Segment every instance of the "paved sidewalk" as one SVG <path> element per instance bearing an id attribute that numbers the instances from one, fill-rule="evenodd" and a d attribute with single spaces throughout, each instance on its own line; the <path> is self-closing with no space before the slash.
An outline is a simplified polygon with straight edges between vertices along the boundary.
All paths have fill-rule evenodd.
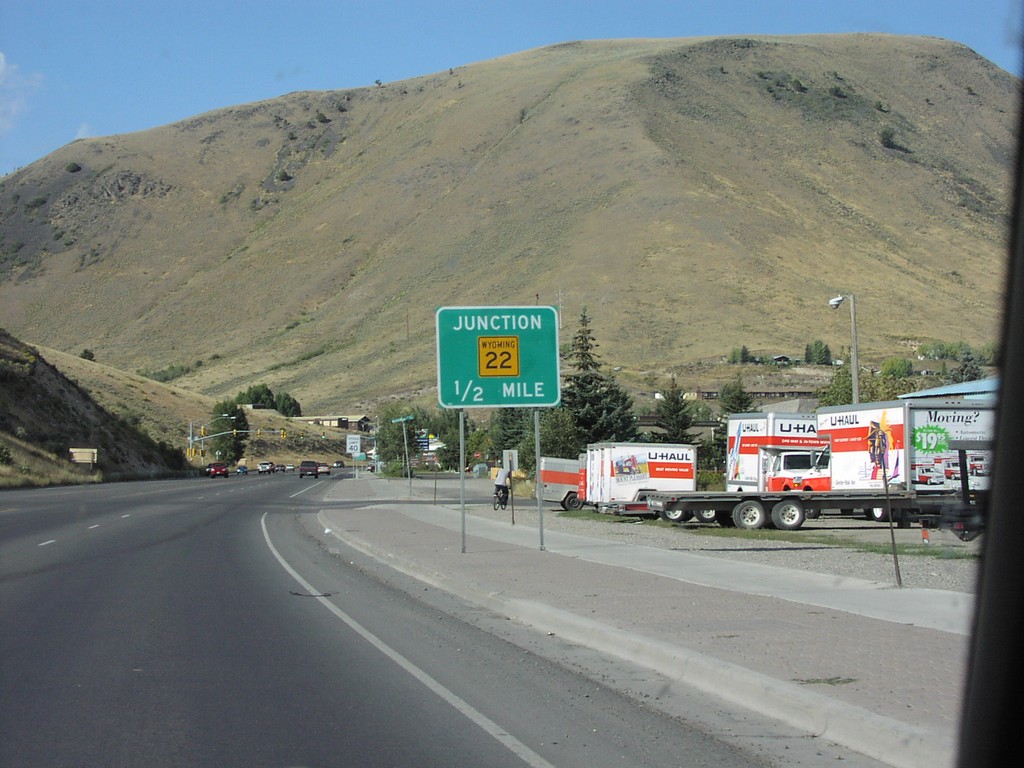
<path id="1" fill-rule="evenodd" d="M 517 506 L 516 525 L 471 515 L 491 493 L 488 481 L 467 480 L 466 551 L 462 553 L 462 523 L 458 481 L 448 481 L 437 491 L 432 481 L 414 480 L 410 499 L 408 481 L 371 478 L 332 482 L 319 517 L 326 532 L 401 571 L 476 604 L 572 642 L 641 665 L 713 695 L 894 766 L 934 768 L 953 765 L 973 599 L 962 593 L 896 588 L 886 584 L 833 577 L 545 530 L 542 552 L 536 506 Z"/>

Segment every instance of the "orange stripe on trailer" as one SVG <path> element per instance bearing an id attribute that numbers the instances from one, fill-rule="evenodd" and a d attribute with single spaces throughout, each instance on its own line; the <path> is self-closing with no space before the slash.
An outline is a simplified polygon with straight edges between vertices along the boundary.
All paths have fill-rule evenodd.
<path id="1" fill-rule="evenodd" d="M 542 483 L 574 485 L 578 485 L 579 481 L 579 472 L 571 472 L 543 469 L 540 474 Z"/>

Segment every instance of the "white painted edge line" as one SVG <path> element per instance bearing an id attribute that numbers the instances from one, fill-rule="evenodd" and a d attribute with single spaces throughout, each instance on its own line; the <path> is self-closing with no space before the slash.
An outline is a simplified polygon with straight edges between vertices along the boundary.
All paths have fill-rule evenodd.
<path id="1" fill-rule="evenodd" d="M 830 740 L 896 768 L 952 768 L 956 753 L 954 737 L 895 720 L 804 688 L 695 651 L 646 638 L 535 601 L 508 598 L 472 588 L 445 575 L 412 565 L 365 540 L 331 531 L 331 535 L 351 547 L 401 573 L 545 633 L 551 631 L 567 641 L 642 666 L 728 702 L 779 721 L 815 737 Z M 322 509 L 317 520 L 326 527 Z"/>
<path id="2" fill-rule="evenodd" d="M 522 760 L 534 768 L 554 768 L 556 767 L 510 734 L 503 728 L 474 708 L 468 703 L 388 645 L 327 599 L 295 571 L 278 552 L 270 539 L 266 524 L 267 512 L 261 516 L 261 526 L 268 549 L 286 572 L 322 605 L 378 650 Z"/>

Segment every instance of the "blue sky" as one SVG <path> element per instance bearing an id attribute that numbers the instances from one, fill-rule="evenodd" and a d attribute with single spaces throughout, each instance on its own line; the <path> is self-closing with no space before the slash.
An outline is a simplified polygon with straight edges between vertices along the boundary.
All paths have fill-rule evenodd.
<path id="1" fill-rule="evenodd" d="M 292 91 L 350 88 L 409 78 L 554 43 L 583 39 L 692 37 L 709 35 L 868 32 L 937 36 L 963 43 L 1008 71 L 1021 75 L 1021 0 L 633 0 L 624 3 L 601 0 L 452 0 L 442 3 L 389 0 L 245 0 L 0 0 L 0 176 L 22 167 L 77 138 L 131 132 L 162 125 L 213 109 L 275 97 Z"/>

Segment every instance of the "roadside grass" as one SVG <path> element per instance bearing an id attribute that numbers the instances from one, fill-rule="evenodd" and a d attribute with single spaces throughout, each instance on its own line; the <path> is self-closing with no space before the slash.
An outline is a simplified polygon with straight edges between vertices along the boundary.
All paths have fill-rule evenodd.
<path id="1" fill-rule="evenodd" d="M 3 432 L 0 439 L 10 449 L 10 464 L 0 464 L 0 490 L 79 485 L 132 480 L 149 480 L 186 477 L 198 473 L 199 469 L 189 470 L 160 470 L 128 472 L 106 472 L 71 463 L 28 442 Z"/>
<path id="2" fill-rule="evenodd" d="M 38 487 L 57 485 L 83 484 L 100 482 L 103 476 L 98 472 L 92 472 L 61 460 L 56 456 L 14 436 L 4 434 L 3 440 L 10 450 L 11 464 L 0 465 L 0 489 Z"/>
<path id="3" fill-rule="evenodd" d="M 660 520 L 633 516 L 621 516 L 585 509 L 557 512 L 562 517 L 614 524 L 637 524 L 678 529 L 686 533 L 701 536 L 741 540 L 787 542 L 809 545 L 823 545 L 873 554 L 892 555 L 892 543 L 871 543 L 852 540 L 826 534 L 814 533 L 808 530 L 784 531 L 768 528 L 756 529 L 724 528 L 716 524 L 689 523 L 681 525 Z M 973 560 L 981 557 L 977 552 L 945 546 L 896 543 L 897 555 Z"/>

